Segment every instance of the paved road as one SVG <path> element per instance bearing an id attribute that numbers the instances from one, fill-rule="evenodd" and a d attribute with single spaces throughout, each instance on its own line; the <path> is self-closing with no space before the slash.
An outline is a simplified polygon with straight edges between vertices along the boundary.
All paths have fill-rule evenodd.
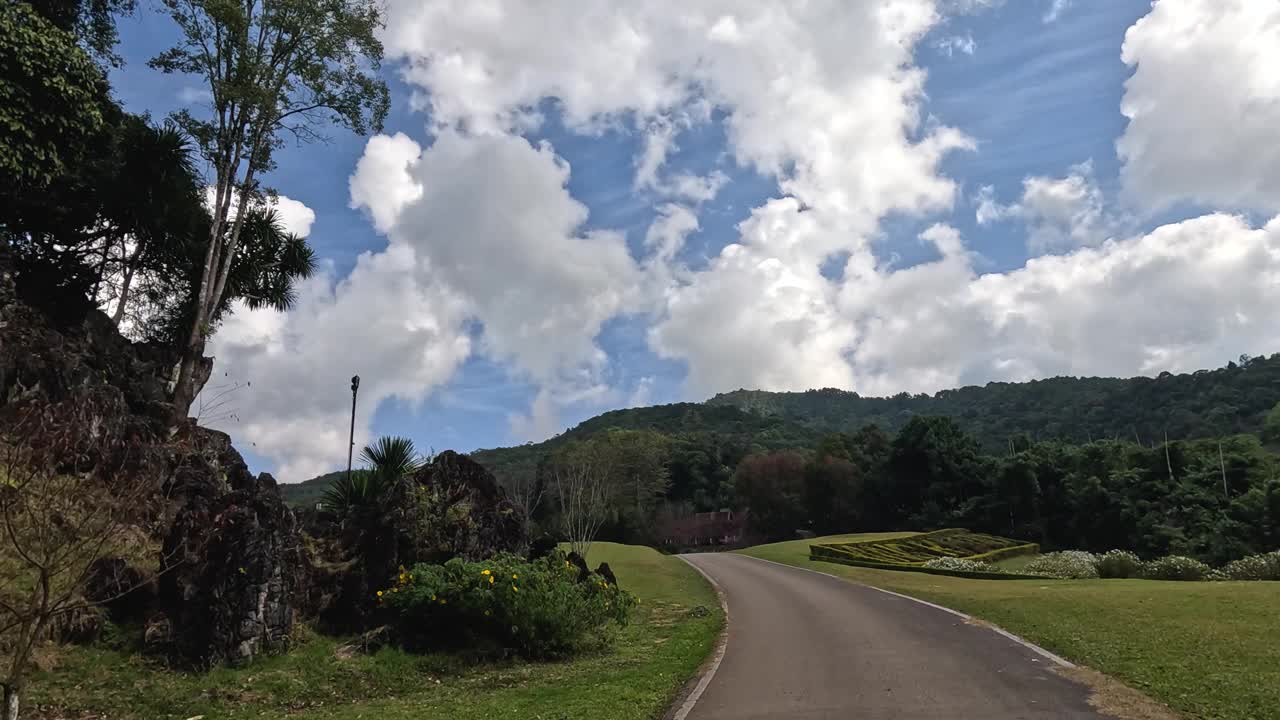
<path id="1" fill-rule="evenodd" d="M 1102 717 L 1089 708 L 1087 689 L 1051 672 L 1052 662 L 996 632 L 964 622 L 961 618 L 925 605 L 837 579 L 729 553 L 686 555 L 686 559 L 716 580 L 726 595 L 730 621 L 724 659 L 687 720 L 1014 720 L 1097 720 Z"/>

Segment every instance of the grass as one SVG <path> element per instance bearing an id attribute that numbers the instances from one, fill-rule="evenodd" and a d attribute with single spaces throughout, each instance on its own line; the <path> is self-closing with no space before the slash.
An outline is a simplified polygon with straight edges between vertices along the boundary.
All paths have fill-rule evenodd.
<path id="1" fill-rule="evenodd" d="M 60 654 L 53 669 L 32 679 L 30 701 L 44 706 L 57 701 L 57 707 L 36 710 L 30 717 L 108 717 L 114 720 L 175 718 L 181 720 L 199 715 L 210 718 L 287 717 L 398 720 L 437 718 L 464 720 L 501 717 L 565 720 L 611 718 L 645 720 L 661 717 L 683 683 L 692 676 L 714 644 L 724 620 L 713 592 L 701 577 L 681 560 L 641 547 L 596 543 L 590 551 L 590 563 L 608 562 L 623 586 L 642 600 L 630 626 L 617 631 L 612 646 L 567 661 L 544 663 L 508 662 L 473 665 L 445 655 L 412 655 L 390 647 L 372 655 L 339 660 L 334 654 L 341 641 L 315 636 L 287 655 L 263 659 L 243 669 L 220 668 L 201 674 L 171 672 L 140 656 L 101 648 L 69 648 Z"/>
<path id="2" fill-rule="evenodd" d="M 1171 706 L 1186 717 L 1207 720 L 1258 720 L 1276 717 L 1280 705 L 1280 635 L 1276 634 L 1280 615 L 1280 583 L 1244 582 L 1167 582 L 1143 580 L 1022 580 L 988 581 L 852 567 L 808 560 L 808 541 L 794 541 L 748 548 L 740 553 L 820 571 L 939 603 L 994 623 L 1071 660 L 1109 674 Z"/>

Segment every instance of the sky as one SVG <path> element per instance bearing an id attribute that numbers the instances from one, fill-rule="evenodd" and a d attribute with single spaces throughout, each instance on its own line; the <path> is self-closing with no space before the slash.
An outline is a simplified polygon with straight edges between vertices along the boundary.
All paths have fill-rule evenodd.
<path id="1" fill-rule="evenodd" d="M 613 0 L 388 0 L 383 71 L 393 108 L 381 133 L 361 138 L 333 128 L 329 143 L 286 147 L 269 179 L 290 229 L 308 237 L 322 263 L 289 312 L 237 308 L 213 338 L 214 377 L 195 410 L 205 423 L 230 433 L 253 468 L 295 483 L 345 465 L 353 374 L 362 376 L 354 429 L 358 445 L 382 434 L 406 435 L 423 448 L 473 450 L 543 440 L 605 410 L 707 398 L 737 388 L 784 390 L 835 387 L 875 396 L 1064 375 L 1133 376 L 1219 367 L 1238 356 L 1280 352 L 1280 157 L 1280 0 Z M 145 62 L 176 39 L 171 21 L 146 1 L 120 25 L 125 64 L 111 80 L 125 106 L 158 118 L 183 107 L 207 113 L 208 94 L 197 77 L 159 75 Z"/>

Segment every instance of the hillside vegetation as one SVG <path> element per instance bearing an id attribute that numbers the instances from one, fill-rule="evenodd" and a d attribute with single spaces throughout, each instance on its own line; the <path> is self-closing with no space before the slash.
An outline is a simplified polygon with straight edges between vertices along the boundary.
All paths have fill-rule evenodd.
<path id="1" fill-rule="evenodd" d="M 843 431 L 873 423 L 890 432 L 900 429 L 914 416 L 951 416 L 989 451 L 1004 448 L 1024 435 L 1034 440 L 1063 440 L 1081 443 L 1104 439 L 1133 439 L 1146 444 L 1165 438 L 1184 439 L 1260 432 L 1266 415 L 1280 400 L 1280 352 L 1269 357 L 1243 358 L 1220 369 L 1126 379 L 1061 377 L 1018 383 L 998 382 L 941 391 L 933 395 L 903 393 L 887 398 L 864 397 L 855 392 L 830 389 L 790 392 L 739 390 L 718 395 L 707 402 L 707 406 L 736 408 L 764 417 L 777 418 L 822 431 Z"/>

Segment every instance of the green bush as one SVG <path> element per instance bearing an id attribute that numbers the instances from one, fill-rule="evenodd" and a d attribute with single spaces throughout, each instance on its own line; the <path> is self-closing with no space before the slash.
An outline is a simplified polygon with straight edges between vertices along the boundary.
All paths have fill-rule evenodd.
<path id="1" fill-rule="evenodd" d="M 1273 552 L 1245 557 L 1232 562 L 1215 572 L 1212 579 L 1262 581 L 1280 581 L 1280 551 Z"/>
<path id="2" fill-rule="evenodd" d="M 1142 567 L 1142 562 L 1136 554 L 1125 550 L 1111 550 L 1097 558 L 1098 575 L 1102 578 L 1109 578 L 1118 579 L 1138 577 Z"/>
<path id="3" fill-rule="evenodd" d="M 949 570 L 967 572 L 1000 573 L 1002 569 L 991 563 L 969 559 L 945 557 L 934 559 L 924 563 L 922 567 L 930 569 Z"/>
<path id="4" fill-rule="evenodd" d="M 443 565 L 420 564 L 409 570 L 401 570 L 392 587 L 378 592 L 379 602 L 397 633 L 397 639 L 411 649 L 470 649 L 485 652 L 513 652 L 528 657 L 548 657 L 570 653 L 597 637 L 611 623 L 625 625 L 636 602 L 632 595 L 594 575 L 588 581 L 577 583 L 578 570 L 559 553 L 531 562 L 513 555 L 500 555 L 483 562 L 468 562 L 456 558 Z"/>
<path id="5" fill-rule="evenodd" d="M 1073 550 L 1047 553 L 1039 556 L 1024 567 L 1024 572 L 1066 579 L 1086 579 L 1099 577 L 1097 556 L 1089 552 Z"/>
<path id="6" fill-rule="evenodd" d="M 1208 565 L 1192 558 L 1181 556 L 1171 555 L 1145 563 L 1142 568 L 1142 578 L 1159 580 L 1197 581 L 1204 580 L 1210 575 L 1211 569 Z"/>

